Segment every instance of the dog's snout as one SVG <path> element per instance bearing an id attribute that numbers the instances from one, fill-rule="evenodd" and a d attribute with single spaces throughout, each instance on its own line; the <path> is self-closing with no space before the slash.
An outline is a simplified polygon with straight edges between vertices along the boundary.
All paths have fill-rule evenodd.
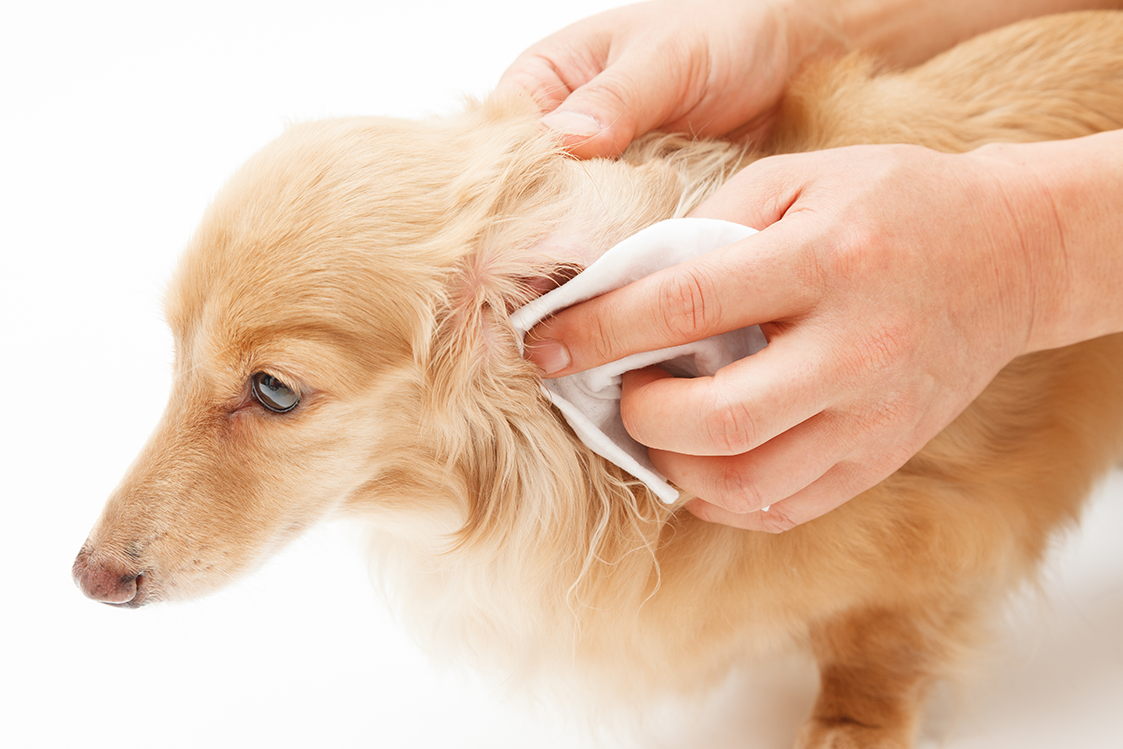
<path id="1" fill-rule="evenodd" d="M 72 574 L 75 582 L 87 597 L 108 604 L 131 607 L 136 607 L 143 603 L 145 596 L 145 577 L 143 571 L 117 560 L 102 557 L 96 554 L 91 547 L 85 546 L 78 554 L 72 568 Z"/>

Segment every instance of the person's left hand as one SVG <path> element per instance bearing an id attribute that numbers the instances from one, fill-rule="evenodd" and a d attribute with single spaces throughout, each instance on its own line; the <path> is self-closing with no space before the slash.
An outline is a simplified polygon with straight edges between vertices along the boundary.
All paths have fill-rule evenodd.
<path id="1" fill-rule="evenodd" d="M 652 130 L 688 133 L 693 136 L 751 140 L 768 132 L 792 74 L 809 58 L 840 51 L 847 45 L 818 0 L 661 0 L 616 8 L 578 22 L 542 40 L 524 52 L 503 75 L 496 92 L 506 96 L 518 91 L 531 95 L 544 115 L 542 123 L 552 129 L 569 152 L 581 158 L 618 156 L 636 137 Z"/>

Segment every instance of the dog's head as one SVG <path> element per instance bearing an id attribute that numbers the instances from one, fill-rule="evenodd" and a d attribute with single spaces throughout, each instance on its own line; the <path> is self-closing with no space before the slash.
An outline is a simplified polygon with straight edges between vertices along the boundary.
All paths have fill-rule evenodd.
<path id="1" fill-rule="evenodd" d="M 485 340 L 484 318 L 525 292 L 525 268 L 478 268 L 482 255 L 468 251 L 511 234 L 500 224 L 521 200 L 542 189 L 545 168 L 556 160 L 527 117 L 477 108 L 460 117 L 421 123 L 363 119 L 328 121 L 295 126 L 244 165 L 211 205 L 177 270 L 165 304 L 177 347 L 171 393 L 162 421 L 107 505 L 73 566 L 76 580 L 89 597 L 126 606 L 207 592 L 253 565 L 318 519 L 356 501 L 394 521 L 395 510 L 416 515 L 424 504 L 435 535 L 463 526 L 466 511 L 434 487 L 454 480 L 430 438 L 420 433 L 435 390 L 431 378 L 439 359 L 455 360 L 458 369 L 445 366 L 446 380 L 496 376 L 485 371 L 493 358 L 511 362 L 508 340 Z M 501 373 L 516 390 L 529 373 L 510 369 Z M 473 335 L 441 347 L 442 341 L 474 324 Z M 535 240 L 529 232 L 516 240 L 529 248 Z"/>
<path id="2" fill-rule="evenodd" d="M 574 512 L 576 526 L 604 527 L 587 519 L 589 490 L 570 484 L 604 472 L 549 412 L 532 368 L 519 357 L 506 315 L 621 238 L 680 209 L 685 179 L 661 140 L 619 162 L 577 162 L 560 154 L 525 102 L 488 102 L 455 117 L 416 122 L 375 119 L 328 120 L 293 127 L 249 161 L 230 181 L 207 212 L 181 261 L 167 297 L 167 316 L 177 344 L 171 396 L 162 421 L 107 505 L 74 564 L 74 578 L 89 597 L 121 606 L 191 596 L 216 588 L 259 562 L 321 517 L 351 508 L 387 527 L 448 545 L 468 532 L 499 538 L 527 521 L 553 535 L 556 512 Z"/>

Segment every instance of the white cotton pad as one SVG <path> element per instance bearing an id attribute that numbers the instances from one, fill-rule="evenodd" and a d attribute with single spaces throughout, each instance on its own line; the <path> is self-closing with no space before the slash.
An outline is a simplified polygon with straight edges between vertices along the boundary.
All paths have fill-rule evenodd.
<path id="1" fill-rule="evenodd" d="M 767 343 L 760 329 L 754 326 L 684 345 L 636 354 L 591 370 L 560 378 L 544 380 L 544 388 L 583 444 L 640 480 L 667 504 L 677 501 L 680 493 L 651 465 L 647 448 L 631 438 L 623 427 L 620 411 L 622 373 L 659 363 L 676 376 L 712 376 L 719 368 L 763 349 Z M 719 219 L 670 219 L 651 226 L 617 244 L 570 281 L 515 311 L 509 319 L 521 340 L 528 330 L 550 314 L 620 287 L 665 268 L 676 265 L 738 241 L 757 232 L 753 229 Z"/>

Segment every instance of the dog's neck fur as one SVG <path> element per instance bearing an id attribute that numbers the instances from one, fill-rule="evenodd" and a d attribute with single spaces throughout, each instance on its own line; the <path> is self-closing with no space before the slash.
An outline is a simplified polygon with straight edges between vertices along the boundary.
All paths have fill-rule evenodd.
<path id="1" fill-rule="evenodd" d="M 499 169 L 504 190 L 488 195 L 486 205 L 468 202 L 459 207 L 474 223 L 474 242 L 460 245 L 445 298 L 439 299 L 432 344 L 417 354 L 420 377 L 413 385 L 421 404 L 421 434 L 434 470 L 427 472 L 401 470 L 400 475 L 424 476 L 425 485 L 409 490 L 417 497 L 442 497 L 443 533 L 409 537 L 380 530 L 373 545 L 382 574 L 400 573 L 398 593 L 417 632 L 427 632 L 450 653 L 473 653 L 504 668 L 546 666 L 554 674 L 566 662 L 606 659 L 606 642 L 621 642 L 619 626 L 639 626 L 634 616 L 660 585 L 659 544 L 677 520 L 638 482 L 590 451 L 568 430 L 542 393 L 534 369 L 519 356 L 505 315 L 541 291 L 558 267 L 586 265 L 618 241 L 655 221 L 686 214 L 744 163 L 744 150 L 730 145 L 692 142 L 679 137 L 651 136 L 636 143 L 619 161 L 578 162 L 560 153 L 527 115 L 491 101 L 465 118 L 463 125 L 484 143 L 506 142 L 482 178 Z M 416 461 L 416 445 L 405 454 Z"/>

